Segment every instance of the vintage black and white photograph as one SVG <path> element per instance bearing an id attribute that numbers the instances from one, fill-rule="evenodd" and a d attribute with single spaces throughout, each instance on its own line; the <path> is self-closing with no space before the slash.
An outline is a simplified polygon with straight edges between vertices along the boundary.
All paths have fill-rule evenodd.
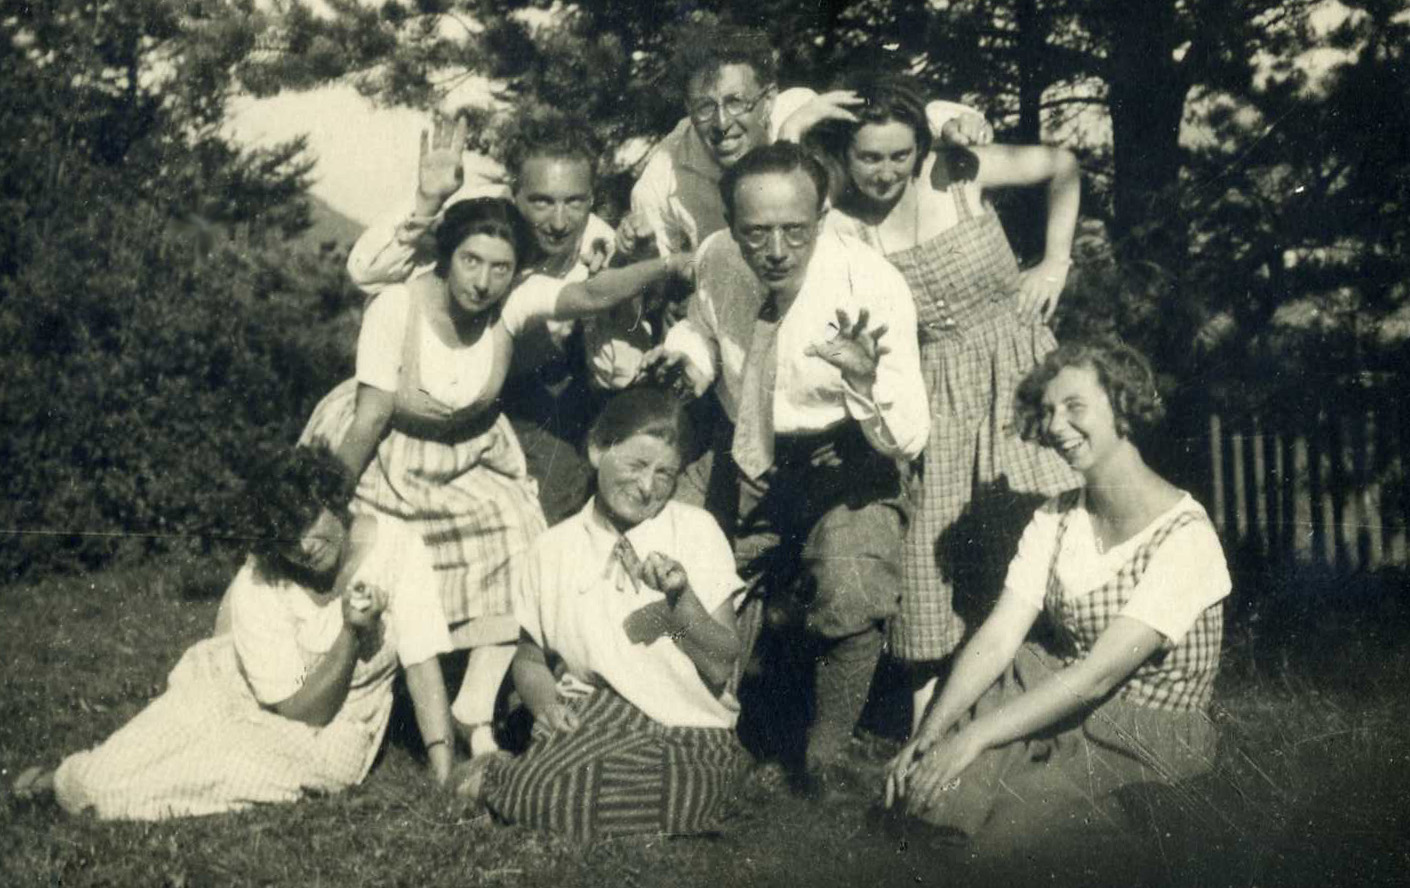
<path id="1" fill-rule="evenodd" d="M 1410 859 L 1410 210 L 1410 0 L 6 0 L 0 7 L 0 459 L 6 479 L 0 511 L 0 884 L 19 886 L 1106 886 L 1400 886 Z"/>

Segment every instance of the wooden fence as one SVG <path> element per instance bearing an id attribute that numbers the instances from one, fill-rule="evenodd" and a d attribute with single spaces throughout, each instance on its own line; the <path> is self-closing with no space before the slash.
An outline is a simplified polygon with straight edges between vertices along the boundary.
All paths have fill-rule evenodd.
<path id="1" fill-rule="evenodd" d="M 1278 417 L 1211 415 L 1209 419 L 1209 509 L 1228 547 L 1237 551 L 1245 563 L 1274 567 L 1313 563 L 1347 572 L 1406 562 L 1410 506 L 1405 473 L 1410 464 L 1410 407 L 1386 403 L 1373 410 L 1331 404 L 1298 416 Z"/>

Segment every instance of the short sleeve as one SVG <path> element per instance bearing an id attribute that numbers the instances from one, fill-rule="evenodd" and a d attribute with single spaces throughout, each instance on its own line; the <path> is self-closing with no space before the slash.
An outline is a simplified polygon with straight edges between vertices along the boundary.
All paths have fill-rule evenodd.
<path id="1" fill-rule="evenodd" d="M 411 666 L 450 651 L 452 647 L 429 552 L 421 538 L 403 523 L 379 516 L 379 537 L 375 556 L 380 559 L 388 559 L 398 567 L 396 583 L 392 590 L 386 618 L 391 624 L 396 640 L 398 658 L 404 666 Z"/>
<path id="2" fill-rule="evenodd" d="M 1212 525 L 1206 520 L 1197 520 L 1173 531 L 1153 554 L 1138 584 L 1127 601 L 1120 615 L 1137 620 L 1161 633 L 1171 646 L 1178 645 L 1204 611 L 1223 600 L 1230 593 L 1232 585 L 1221 543 Z"/>
<path id="3" fill-rule="evenodd" d="M 1037 510 L 1022 534 L 1014 557 L 1010 563 L 1005 581 L 1005 593 L 1015 595 L 1039 610 L 1043 610 L 1061 516 L 1056 498 L 1050 500 Z"/>
<path id="4" fill-rule="evenodd" d="M 356 375 L 358 382 L 383 391 L 394 392 L 398 390 L 403 343 L 409 308 L 410 292 L 405 286 L 390 286 L 374 299 L 365 311 L 357 346 Z"/>
<path id="5" fill-rule="evenodd" d="M 541 608 L 542 580 L 544 573 L 542 561 L 545 555 L 541 539 L 518 557 L 522 561 L 515 573 L 516 579 L 513 600 L 514 615 L 521 629 L 531 637 L 542 648 L 547 649 L 544 633 Z"/>
<path id="6" fill-rule="evenodd" d="M 517 285 L 506 299 L 501 315 L 501 321 L 510 335 L 516 337 L 534 320 L 551 318 L 555 315 L 559 294 L 570 282 L 541 274 L 531 274 Z"/>
<path id="7" fill-rule="evenodd" d="M 743 589 L 745 584 L 736 571 L 736 562 L 728 540 L 713 517 L 703 510 L 691 509 L 685 513 L 689 518 L 682 522 L 685 532 L 681 551 L 688 554 L 686 569 L 692 589 L 706 611 L 712 613 Z"/>
<path id="8" fill-rule="evenodd" d="M 241 669 L 256 699 L 262 704 L 271 705 L 287 699 L 300 689 L 304 674 L 304 665 L 296 641 L 295 626 L 288 618 L 277 588 L 256 580 L 252 558 L 240 569 L 227 593 L 231 609 L 231 629 Z"/>

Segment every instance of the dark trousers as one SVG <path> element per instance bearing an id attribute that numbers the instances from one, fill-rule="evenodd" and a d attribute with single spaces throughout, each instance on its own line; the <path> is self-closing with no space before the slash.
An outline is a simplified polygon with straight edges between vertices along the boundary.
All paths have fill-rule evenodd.
<path id="1" fill-rule="evenodd" d="M 752 689 L 758 692 L 756 712 L 743 715 L 774 722 L 755 726 L 761 733 L 757 745 L 773 746 L 786 758 L 796 755 L 797 725 L 806 725 L 804 761 L 810 768 L 825 764 L 841 753 L 863 708 L 881 648 L 883 622 L 897 610 L 900 588 L 900 548 L 908 517 L 904 480 L 895 462 L 876 453 L 853 422 L 818 436 L 777 439 L 774 469 L 757 481 L 739 475 L 735 546 L 738 571 L 750 586 L 750 601 L 743 618 L 747 642 L 758 639 L 756 671 L 741 682 L 754 681 L 756 688 L 740 687 L 747 704 Z M 811 698 L 811 710 L 785 715 L 786 701 Z M 716 449 L 716 472 L 731 451 L 722 445 Z"/>

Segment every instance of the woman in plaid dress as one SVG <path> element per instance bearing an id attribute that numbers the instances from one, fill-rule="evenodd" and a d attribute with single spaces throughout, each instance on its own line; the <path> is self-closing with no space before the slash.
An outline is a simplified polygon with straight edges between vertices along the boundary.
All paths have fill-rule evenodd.
<path id="1" fill-rule="evenodd" d="M 1079 169 L 1069 151 L 1041 146 L 985 146 L 933 154 L 920 89 L 906 77 L 867 74 L 852 79 L 851 89 L 826 94 L 818 100 L 832 111 L 813 109 L 814 117 L 831 117 L 811 133 L 838 175 L 829 223 L 873 245 L 903 273 L 916 299 L 922 366 L 931 400 L 932 429 L 926 450 L 916 466 L 915 505 L 904 551 L 901 608 L 888 629 L 891 655 L 914 666 L 914 725 L 929 704 L 942 664 L 965 636 L 963 613 L 981 612 L 994 601 L 1003 569 L 1032 510 L 1046 498 L 1076 485 L 1076 479 L 1057 459 L 1012 432 L 1012 394 L 1020 378 L 1057 345 L 1048 325 L 1066 278 L 1080 196 Z M 987 188 L 1046 185 L 1048 200 L 1045 257 L 1038 265 L 1021 272 L 999 220 L 982 195 Z"/>
<path id="2" fill-rule="evenodd" d="M 518 335 L 535 320 L 580 318 L 624 302 L 649 285 L 689 266 L 689 254 L 644 262 L 574 283 L 539 274 L 515 277 L 533 235 L 512 201 L 482 197 L 450 206 L 435 233 L 435 266 L 430 272 L 384 289 L 366 310 L 359 340 L 356 376 L 337 387 L 316 407 L 301 440 L 328 442 L 358 481 L 353 511 L 394 516 L 413 525 L 431 550 L 443 610 L 456 648 L 472 648 L 464 686 L 454 705 L 457 727 L 473 746 L 486 745 L 496 692 L 510 662 L 518 631 L 510 604 L 515 559 L 544 528 L 544 519 L 520 446 L 498 403 Z"/>
<path id="3" fill-rule="evenodd" d="M 1064 344 L 1022 382 L 1016 401 L 1026 438 L 1036 438 L 1055 451 L 1083 477 L 1084 487 L 1059 495 L 1039 510 L 1024 533 L 997 606 L 960 653 L 941 693 L 915 736 L 887 766 L 885 799 L 983 855 L 1023 848 L 1025 860 L 1049 850 L 1060 855 L 1086 846 L 1092 835 L 1121 835 L 1130 815 L 1122 803 L 1138 787 L 1174 785 L 1212 769 L 1217 737 L 1206 711 L 1220 660 L 1223 600 L 1230 591 L 1230 578 L 1217 535 L 1201 505 L 1150 470 L 1134 443 L 1162 413 L 1149 364 L 1129 347 L 1113 343 Z M 1052 630 L 1049 644 L 1023 643 L 1042 613 Z"/>
<path id="4" fill-rule="evenodd" d="M 229 631 L 191 646 L 171 672 L 167 691 L 98 747 L 68 756 L 55 772 L 26 771 L 16 788 L 26 795 L 51 791 L 64 810 L 109 819 L 152 820 L 235 811 L 260 803 L 291 802 L 311 792 L 336 793 L 360 782 L 373 763 L 391 715 L 393 678 L 403 668 L 435 780 L 445 786 L 454 764 L 451 716 L 437 656 L 451 648 L 430 577 L 430 559 L 420 539 L 396 518 L 352 517 L 346 510 L 351 488 L 341 464 L 327 449 L 299 448 L 269 464 L 248 486 L 249 534 L 259 543 L 226 592 Z"/>

